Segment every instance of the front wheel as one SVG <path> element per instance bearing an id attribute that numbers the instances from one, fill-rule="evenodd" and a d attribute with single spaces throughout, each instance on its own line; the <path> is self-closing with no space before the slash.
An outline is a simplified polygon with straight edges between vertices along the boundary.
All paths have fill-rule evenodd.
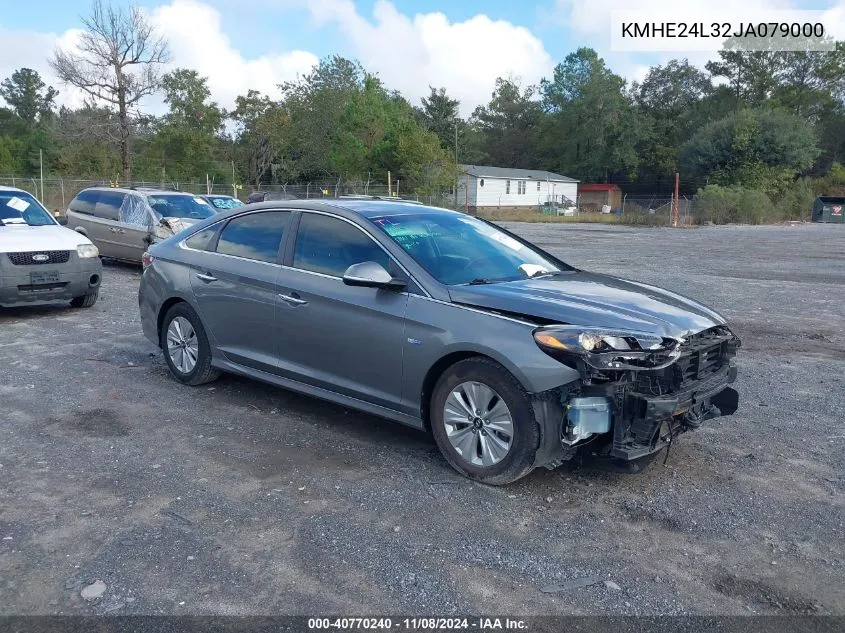
<path id="1" fill-rule="evenodd" d="M 96 302 L 98 298 L 98 288 L 86 294 L 73 298 L 70 302 L 71 307 L 78 308 L 88 308 L 93 306 Z"/>
<path id="2" fill-rule="evenodd" d="M 161 334 L 161 344 L 166 362 L 173 376 L 182 383 L 195 386 L 210 382 L 219 377 L 219 372 L 211 366 L 211 355 L 209 342 L 199 317 L 190 306 L 184 303 L 177 303 L 167 313 L 163 322 Z"/>
<path id="3" fill-rule="evenodd" d="M 442 454 L 452 467 L 463 475 L 487 484 L 502 485 L 513 482 L 529 473 L 533 468 L 535 455 L 539 445 L 540 435 L 528 394 L 510 372 L 494 361 L 480 357 L 463 360 L 450 367 L 439 379 L 432 396 L 430 411 L 432 432 Z"/>

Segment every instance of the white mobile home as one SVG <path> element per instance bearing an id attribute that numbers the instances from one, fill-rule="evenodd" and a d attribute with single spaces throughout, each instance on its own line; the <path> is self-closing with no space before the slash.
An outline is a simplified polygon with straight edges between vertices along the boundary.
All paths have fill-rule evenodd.
<path id="1" fill-rule="evenodd" d="M 505 168 L 471 165 L 461 165 L 462 177 L 458 184 L 458 205 L 476 209 L 494 207 L 536 207 L 548 203 L 569 204 L 574 205 L 577 199 L 577 180 L 551 172 L 539 170 Z"/>

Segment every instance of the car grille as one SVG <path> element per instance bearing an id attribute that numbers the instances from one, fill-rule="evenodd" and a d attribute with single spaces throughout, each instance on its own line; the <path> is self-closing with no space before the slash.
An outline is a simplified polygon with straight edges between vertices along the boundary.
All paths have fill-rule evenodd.
<path id="1" fill-rule="evenodd" d="M 35 252 L 20 252 L 7 254 L 12 264 L 17 266 L 30 265 L 42 265 L 68 263 L 72 251 L 37 251 Z M 45 255 L 46 259 L 39 257 L 39 255 Z M 37 261 L 34 257 L 38 257 Z"/>
<path id="2" fill-rule="evenodd" d="M 681 354 L 676 362 L 663 370 L 638 372 L 636 390 L 641 393 L 659 396 L 689 389 L 706 380 L 721 369 L 735 353 L 737 343 L 732 333 L 725 327 L 715 327 L 687 338 L 683 344 Z"/>

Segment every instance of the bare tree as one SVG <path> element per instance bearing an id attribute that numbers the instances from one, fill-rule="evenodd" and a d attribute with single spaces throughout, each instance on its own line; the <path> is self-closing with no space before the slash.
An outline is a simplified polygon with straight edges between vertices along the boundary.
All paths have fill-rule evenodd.
<path id="1" fill-rule="evenodd" d="M 82 18 L 85 29 L 75 50 L 56 50 L 50 64 L 62 81 L 80 89 L 100 103 L 117 109 L 119 141 L 123 179 L 129 182 L 131 175 L 131 140 L 140 100 L 158 90 L 161 82 L 160 66 L 169 61 L 169 50 L 164 39 L 156 35 L 152 26 L 137 7 L 131 6 L 128 11 L 108 5 L 104 8 L 102 0 L 94 0 L 89 18 Z"/>

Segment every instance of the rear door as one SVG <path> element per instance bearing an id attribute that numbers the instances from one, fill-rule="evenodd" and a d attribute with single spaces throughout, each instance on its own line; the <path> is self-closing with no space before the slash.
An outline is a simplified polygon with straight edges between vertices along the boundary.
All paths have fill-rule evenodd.
<path id="1" fill-rule="evenodd" d="M 111 209 L 106 205 L 98 208 L 98 202 L 103 191 L 95 189 L 82 190 L 71 202 L 69 206 L 70 215 L 68 221 L 68 227 L 83 232 L 98 248 L 101 254 L 110 257 L 115 257 L 115 234 L 112 230 L 114 222 L 117 218 L 116 210 Z"/>
<path id="2" fill-rule="evenodd" d="M 402 357 L 404 341 L 404 323 L 408 292 L 348 286 L 341 281 L 345 270 L 353 264 L 374 260 L 398 276 L 403 274 L 384 249 L 362 228 L 348 220 L 328 214 L 313 212 L 302 212 L 289 263 L 281 272 L 277 313 L 280 363 L 285 372 L 297 380 L 395 410 L 401 410 Z"/>
<path id="3" fill-rule="evenodd" d="M 99 190 L 94 212 L 95 221 L 98 225 L 97 229 L 105 246 L 101 250 L 101 254 L 118 259 L 125 259 L 121 232 L 126 230 L 119 225 L 119 211 L 126 193 L 115 190 Z"/>
<path id="4" fill-rule="evenodd" d="M 209 231 L 201 231 L 186 241 L 186 247 L 196 249 L 191 255 L 191 286 L 199 308 L 199 314 L 215 345 L 229 361 L 263 371 L 276 372 L 278 363 L 275 313 L 277 304 L 280 248 L 285 238 L 291 215 L 288 211 L 262 211 L 236 216 L 228 221 L 215 236 Z"/>

